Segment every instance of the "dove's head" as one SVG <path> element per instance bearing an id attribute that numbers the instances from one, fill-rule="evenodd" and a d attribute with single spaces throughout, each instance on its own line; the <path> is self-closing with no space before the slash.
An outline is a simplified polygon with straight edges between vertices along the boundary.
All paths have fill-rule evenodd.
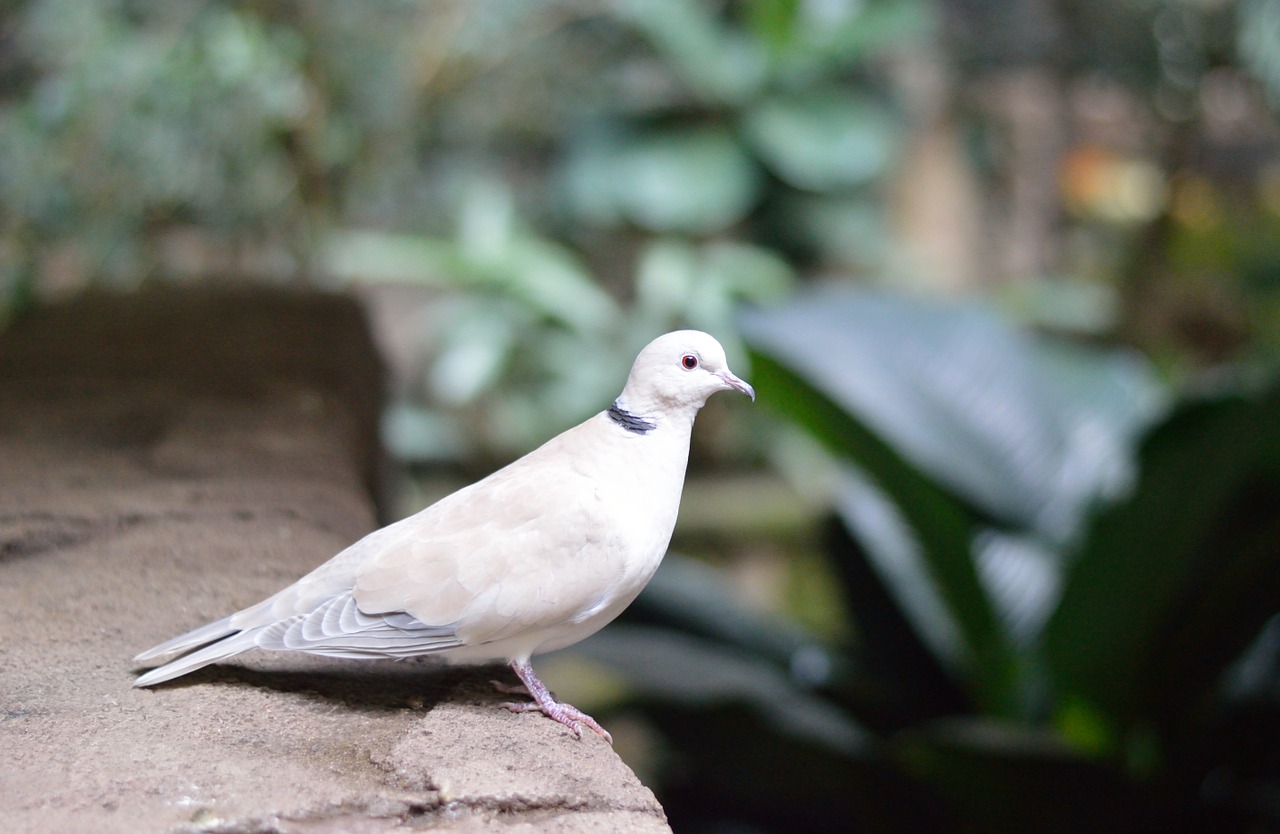
<path id="1" fill-rule="evenodd" d="M 715 338 L 701 331 L 683 330 L 666 334 L 649 343 L 637 356 L 618 402 L 621 407 L 638 414 L 649 414 L 659 411 L 697 411 L 714 392 L 734 389 L 755 399 L 754 388 L 730 371 L 723 348 Z"/>

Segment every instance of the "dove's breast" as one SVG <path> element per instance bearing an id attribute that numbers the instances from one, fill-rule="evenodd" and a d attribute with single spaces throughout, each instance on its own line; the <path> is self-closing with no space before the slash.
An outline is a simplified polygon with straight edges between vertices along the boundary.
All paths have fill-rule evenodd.
<path id="1" fill-rule="evenodd" d="M 609 564 L 608 583 L 596 588 L 593 597 L 572 616 L 572 639 L 541 646 L 539 651 L 549 651 L 583 638 L 614 619 L 648 584 L 667 550 L 677 519 L 688 454 L 689 426 L 673 425 L 642 436 L 621 431 L 601 417 L 601 436 L 593 463 L 585 467 L 594 486 L 600 515 L 599 550 L 587 556 Z M 591 470 L 603 467 L 607 476 Z"/>

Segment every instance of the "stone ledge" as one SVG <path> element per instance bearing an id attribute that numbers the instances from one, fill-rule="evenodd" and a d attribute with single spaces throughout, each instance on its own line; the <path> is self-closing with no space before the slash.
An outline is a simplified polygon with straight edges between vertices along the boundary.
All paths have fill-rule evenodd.
<path id="1" fill-rule="evenodd" d="M 7 831 L 114 832 L 165 831 L 242 832 L 445 830 L 668 831 L 661 808 L 607 744 L 590 732 L 579 742 L 565 728 L 534 714 L 508 714 L 486 681 L 501 670 L 434 671 L 413 663 L 359 663 L 253 652 L 153 690 L 133 689 L 131 656 L 144 647 L 263 598 L 376 525 L 371 500 L 380 373 L 360 309 L 347 299 L 274 291 L 238 290 L 87 299 L 26 317 L 0 339 L 0 645 L 0 815 Z"/>

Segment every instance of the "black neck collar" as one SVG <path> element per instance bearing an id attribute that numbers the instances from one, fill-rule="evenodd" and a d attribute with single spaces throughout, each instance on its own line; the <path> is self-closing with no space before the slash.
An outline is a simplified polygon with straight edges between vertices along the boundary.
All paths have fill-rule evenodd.
<path id="1" fill-rule="evenodd" d="M 657 428 L 657 424 L 625 410 L 615 401 L 611 407 L 606 412 L 611 420 L 624 429 L 630 432 L 643 435 Z"/>

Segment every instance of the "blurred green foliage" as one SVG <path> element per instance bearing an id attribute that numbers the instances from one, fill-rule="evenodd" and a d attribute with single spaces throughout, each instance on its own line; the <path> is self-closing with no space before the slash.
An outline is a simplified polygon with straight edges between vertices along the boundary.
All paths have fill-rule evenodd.
<path id="1" fill-rule="evenodd" d="M 477 246 L 490 247 L 490 273 L 521 260 L 530 246 L 563 252 L 552 279 L 535 269 L 507 279 L 512 345 L 529 347 L 564 328 L 563 309 L 599 309 L 602 294 L 627 312 L 652 245 L 732 243 L 782 256 L 806 278 L 825 272 L 914 289 L 995 291 L 1022 315 L 1058 326 L 1112 333 L 1157 353 L 1169 372 L 1181 373 L 1256 349 L 1275 350 L 1280 311 L 1271 238 L 1280 231 L 1280 173 L 1266 161 L 1276 144 L 1273 113 L 1280 61 L 1274 0 L 1208 4 L 1179 0 L 1143 4 L 937 3 L 930 0 L 572 0 L 258 3 L 209 0 L 28 0 L 7 5 L 0 18 L 0 310 L 93 285 L 246 276 L 278 281 L 377 282 L 408 237 L 438 251 L 437 266 L 476 262 Z M 394 278 L 486 298 L 493 287 L 461 269 L 399 270 Z M 519 378 L 510 364 L 485 360 L 466 385 L 490 406 L 493 382 Z M 618 361 L 636 346 L 579 335 L 578 349 Z M 692 320 L 704 298 L 647 326 L 725 325 L 725 317 Z M 779 297 L 753 275 L 721 296 L 756 301 Z M 500 431 L 480 443 L 508 452 L 528 441 Z M 418 418 L 452 421 L 411 392 Z M 932 201 L 958 225 L 950 232 L 929 221 Z M 1052 121 L 1037 129 L 1025 114 L 1038 106 Z M 494 231 L 464 215 L 492 210 Z M 919 170 L 945 175 L 911 185 Z M 1185 254 L 1222 251 L 1216 263 Z M 1021 239 L 1000 240 L 1006 225 Z"/>
<path id="2" fill-rule="evenodd" d="M 154 4 L 146 13 L 127 4 L 64 2 L 29 3 L 8 20 L 10 64 L 18 64 L 29 84 L 8 83 L 8 100 L 0 113 L 0 192 L 7 243 L 6 286 L 15 294 L 50 250 L 62 246 L 84 262 L 93 279 L 133 285 L 154 268 L 146 248 L 166 225 L 186 222 L 249 237 L 291 234 L 289 214 L 296 212 L 296 176 L 280 137 L 306 119 L 308 89 L 299 67 L 303 47 L 296 34 L 226 7 L 195 3 Z"/>
<path id="3" fill-rule="evenodd" d="M 919 0 L 718 3 L 540 0 L 506 3 L 282 3 L 30 0 L 10 8 L 3 19 L 8 77 L 0 102 L 0 274 L 8 309 L 34 297 L 57 297 L 91 284 L 133 287 L 145 280 L 255 278 L 357 284 L 400 282 L 438 289 L 461 308 L 426 323 L 420 352 L 432 359 L 389 418 L 388 437 L 404 459 L 453 457 L 475 449 L 507 455 L 592 409 L 637 347 L 656 331 L 686 324 L 731 335 L 733 306 L 779 299 L 795 279 L 778 253 L 798 246 L 836 263 L 856 252 L 867 264 L 883 253 L 883 207 L 875 192 L 891 169 L 902 128 L 884 73 L 869 63 L 889 50 L 923 42 L 933 27 L 932 7 Z M 597 356 L 598 379 L 566 373 L 573 355 Z"/>

